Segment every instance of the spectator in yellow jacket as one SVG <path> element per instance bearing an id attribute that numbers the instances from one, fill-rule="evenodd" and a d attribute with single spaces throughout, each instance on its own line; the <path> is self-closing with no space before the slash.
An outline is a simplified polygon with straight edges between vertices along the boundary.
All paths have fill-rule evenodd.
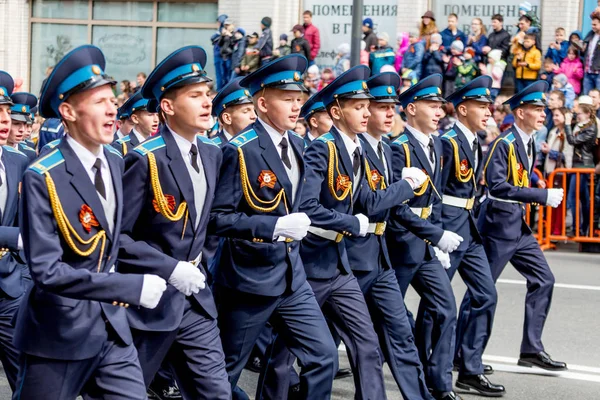
<path id="1" fill-rule="evenodd" d="M 535 43 L 536 39 L 535 34 L 526 34 L 522 45 L 514 46 L 513 51 L 514 57 L 512 63 L 515 70 L 515 78 L 516 92 L 519 92 L 531 83 L 537 79 L 539 70 L 541 69 L 542 63 L 542 58 L 541 51 L 536 47 Z"/>

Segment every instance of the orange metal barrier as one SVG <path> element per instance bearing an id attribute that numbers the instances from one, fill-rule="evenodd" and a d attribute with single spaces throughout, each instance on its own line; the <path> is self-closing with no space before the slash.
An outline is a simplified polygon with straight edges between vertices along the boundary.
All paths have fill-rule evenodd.
<path id="1" fill-rule="evenodd" d="M 600 243 L 600 235 L 594 230 L 594 192 L 595 194 L 594 180 L 595 172 L 593 168 L 576 168 L 572 169 L 562 168 L 556 168 L 550 175 L 547 180 L 547 188 L 563 188 L 564 192 L 564 197 L 563 201 L 559 207 L 553 210 L 550 206 L 540 207 L 540 210 L 545 209 L 546 218 L 544 220 L 543 226 L 538 226 L 538 241 L 540 242 L 542 250 L 553 249 L 557 246 L 552 242 L 561 241 L 595 243 Z M 580 181 L 582 175 L 589 175 L 590 208 L 589 217 L 589 230 L 588 234 L 584 236 L 580 235 L 580 227 L 581 223 L 580 218 Z M 566 222 L 567 208 L 568 188 L 567 175 L 576 174 L 575 203 L 575 211 L 573 217 L 573 225 L 574 235 L 569 237 L 566 233 Z M 553 224 L 560 225 L 560 232 L 553 232 Z M 553 186 L 558 176 L 558 186 Z M 539 221 L 542 221 L 541 214 Z M 555 216 L 554 222 L 553 215 Z"/>

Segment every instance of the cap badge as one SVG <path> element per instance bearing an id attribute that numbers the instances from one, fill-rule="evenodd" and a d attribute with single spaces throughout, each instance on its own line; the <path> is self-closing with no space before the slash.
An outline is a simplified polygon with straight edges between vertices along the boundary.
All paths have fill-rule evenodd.
<path id="1" fill-rule="evenodd" d="M 437 93 L 441 95 L 442 93 L 441 89 L 438 87 L 437 89 Z"/>
<path id="2" fill-rule="evenodd" d="M 250 92 L 248 90 L 244 90 L 244 95 L 249 96 L 250 96 Z"/>
<path id="3" fill-rule="evenodd" d="M 392 94 L 393 92 L 393 90 L 391 86 L 388 86 L 387 91 L 388 94 Z"/>
<path id="4" fill-rule="evenodd" d="M 300 74 L 298 72 L 294 72 L 294 76 L 293 77 L 294 81 L 299 81 L 300 79 Z"/>
<path id="5" fill-rule="evenodd" d="M 362 87 L 364 90 L 368 90 L 368 86 L 366 82 L 364 80 L 362 83 Z"/>
<path id="6" fill-rule="evenodd" d="M 23 106 L 21 110 L 24 114 L 25 112 L 26 114 L 27 110 L 26 106 Z"/>
<path id="7" fill-rule="evenodd" d="M 196 64 L 192 64 L 191 68 L 193 72 L 198 72 L 200 69 L 200 67 Z"/>
<path id="8" fill-rule="evenodd" d="M 489 89 L 487 87 L 486 90 L 486 95 L 489 96 L 491 95 L 491 93 Z"/>
<path id="9" fill-rule="evenodd" d="M 100 68 L 98 66 L 94 65 L 93 67 L 92 65 L 92 72 L 96 75 L 100 75 L 102 72 Z"/>
<path id="10" fill-rule="evenodd" d="M 0 88 L 0 96 L 4 96 L 5 94 L 5 93 L 4 89 Z"/>

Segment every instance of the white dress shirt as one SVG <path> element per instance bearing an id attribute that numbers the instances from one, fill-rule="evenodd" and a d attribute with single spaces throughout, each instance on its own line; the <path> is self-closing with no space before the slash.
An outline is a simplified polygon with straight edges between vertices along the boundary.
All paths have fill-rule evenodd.
<path id="1" fill-rule="evenodd" d="M 379 156 L 378 151 L 378 147 L 380 143 L 382 143 L 381 137 L 380 139 L 376 138 L 367 133 L 366 132 L 363 136 L 374 151 L 377 156 Z M 389 184 L 389 175 L 384 151 L 381 155 L 382 157 L 381 161 L 384 167 L 384 171 L 385 179 L 386 183 Z M 369 177 L 366 178 L 369 179 Z"/>
<path id="2" fill-rule="evenodd" d="M 232 140 L 233 136 L 234 135 L 232 135 L 223 127 L 222 131 L 224 135 L 228 142 Z"/>
<path id="3" fill-rule="evenodd" d="M 292 185 L 292 203 L 294 203 L 300 178 L 300 174 L 298 166 L 298 161 L 294 152 L 289 135 L 287 131 L 282 134 L 278 132 L 272 127 L 258 117 L 258 120 L 262 125 L 272 141 L 280 158 L 282 154 L 282 149 L 280 145 L 283 138 L 286 138 L 288 145 L 288 155 L 292 168 L 290 169 L 281 161 L 284 168 Z"/>
<path id="4" fill-rule="evenodd" d="M 471 132 L 466 126 L 459 121 L 457 119 L 456 124 L 456 126 L 462 131 L 466 138 L 468 143 L 469 143 L 469 148 L 471 149 L 473 148 L 473 144 L 476 138 L 476 135 Z M 473 169 L 475 170 L 477 169 L 478 161 L 478 155 L 476 151 L 473 155 L 474 164 Z"/>
<path id="5" fill-rule="evenodd" d="M 109 165 L 103 150 L 103 146 L 98 146 L 96 155 L 86 148 L 69 135 L 66 135 L 66 140 L 82 164 L 92 184 L 95 185 L 96 168 L 93 166 L 98 158 L 101 162 L 101 175 L 104 183 L 106 199 L 99 194 L 97 195 L 103 207 L 106 218 L 109 225 L 109 231 L 113 231 L 114 227 L 116 207 L 116 197 Z"/>
<path id="6" fill-rule="evenodd" d="M 419 143 L 420 144 L 433 171 L 435 171 L 436 161 L 434 156 L 433 163 L 430 159 L 429 154 L 429 146 L 431 135 L 427 135 L 419 131 L 415 128 L 407 124 L 406 127 Z"/>
<path id="7" fill-rule="evenodd" d="M 139 143 L 141 143 L 145 141 L 146 139 L 139 133 L 134 128 L 130 133 L 129 137 L 130 136 L 135 136 L 137 139 Z"/>
<path id="8" fill-rule="evenodd" d="M 353 141 L 349 136 L 344 133 L 338 128 L 338 130 L 340 133 L 345 147 L 348 153 L 351 162 L 353 162 L 353 157 L 354 151 L 358 148 L 360 154 L 362 155 L 362 148 L 360 144 L 360 141 L 357 136 Z M 362 178 L 362 169 L 363 171 L 362 165 L 359 165 L 359 169 L 357 174 L 353 176 L 353 193 L 355 193 Z M 353 175 L 353 170 L 349 172 Z"/>
<path id="9" fill-rule="evenodd" d="M 527 154 L 528 147 L 530 142 L 530 140 L 534 140 L 533 135 L 529 135 L 526 133 L 515 123 L 514 125 L 525 147 L 525 153 Z M 527 169 L 530 173 L 532 169 L 533 156 L 533 152 L 531 156 L 527 156 L 528 161 L 528 165 Z"/>
<path id="10" fill-rule="evenodd" d="M 6 175 L 6 171 L 4 163 L 2 160 L 3 153 L 3 149 L 0 145 L 0 177 L 2 180 L 2 184 L 0 187 L 0 208 L 2 212 L 4 212 L 7 204 L 8 188 Z"/>

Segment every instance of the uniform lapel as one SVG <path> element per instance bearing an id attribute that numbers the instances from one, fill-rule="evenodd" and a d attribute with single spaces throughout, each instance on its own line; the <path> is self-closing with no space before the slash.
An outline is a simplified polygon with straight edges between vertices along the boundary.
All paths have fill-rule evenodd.
<path id="1" fill-rule="evenodd" d="M 2 155 L 2 162 L 5 168 L 6 175 L 7 193 L 6 205 L 4 210 L 2 210 L 1 221 L 2 219 L 2 225 L 6 225 L 8 216 L 13 215 L 15 205 L 18 203 L 12 199 L 17 199 L 18 184 L 19 184 L 18 170 L 15 165 L 9 160 L 11 156 L 7 155 L 7 150 L 3 150 Z"/>
<path id="2" fill-rule="evenodd" d="M 186 164 L 187 160 L 184 160 L 177 144 L 168 127 L 164 127 L 161 132 L 161 134 L 165 142 L 166 146 L 167 157 L 169 158 L 169 166 L 172 175 L 181 193 L 187 204 L 189 212 L 189 216 L 193 230 L 195 231 L 196 212 L 195 205 L 193 186 Z"/>
<path id="3" fill-rule="evenodd" d="M 261 155 L 271 170 L 276 176 L 277 180 L 284 189 L 287 197 L 291 200 L 291 195 L 293 191 L 292 185 L 289 179 L 283 163 L 276 148 L 273 141 L 260 122 L 256 122 L 254 125 L 254 129 L 259 137 L 259 144 L 262 150 Z M 255 179 L 258 177 L 252 177 L 249 179 Z"/>
<path id="4" fill-rule="evenodd" d="M 217 137 L 219 137 L 221 141 L 222 145 L 224 145 L 228 143 L 229 142 L 226 136 L 223 131 L 224 130 L 219 130 L 217 133 Z"/>
<path id="5" fill-rule="evenodd" d="M 468 140 L 465 135 L 459 127 L 456 124 L 453 129 L 454 129 L 460 142 L 462 150 L 467 156 L 467 158 L 471 167 L 474 168 L 475 164 L 474 156 L 472 148 Z"/>
<path id="6" fill-rule="evenodd" d="M 515 137 L 515 142 L 517 147 L 517 151 L 519 155 L 519 159 L 520 159 L 523 166 L 527 166 L 527 170 L 531 170 L 531 167 L 528 160 L 526 148 L 517 129 L 513 127 L 513 134 Z"/>
<path id="7" fill-rule="evenodd" d="M 353 182 L 353 166 L 351 157 L 348 153 L 342 137 L 343 133 L 341 133 L 334 125 L 329 132 L 334 136 L 338 154 L 342 162 L 343 167 L 346 173 L 350 178 Z"/>
<path id="8" fill-rule="evenodd" d="M 412 147 L 413 152 L 419 161 L 421 165 L 426 171 L 429 176 L 433 178 L 435 176 L 432 170 L 431 165 L 429 161 L 428 155 L 426 155 L 421 146 L 419 142 L 409 129 L 407 129 L 407 136 Z M 413 166 L 415 165 L 410 165 Z"/>
<path id="9" fill-rule="evenodd" d="M 379 158 L 378 154 L 374 151 L 370 144 L 364 136 L 366 134 L 360 134 L 359 136 L 366 158 L 370 164 L 374 167 L 381 176 L 385 177 L 385 170 L 383 162 Z M 367 175 L 366 179 L 369 180 L 372 178 Z M 386 184 L 388 183 L 386 179 Z"/>
<path id="10" fill-rule="evenodd" d="M 209 199 L 213 196 L 216 184 L 216 178 L 217 174 L 215 170 L 215 165 L 212 154 L 209 150 L 207 146 L 212 146 L 202 143 L 198 138 L 196 142 L 198 149 L 200 160 L 203 166 L 203 171 L 205 176 L 205 180 L 207 184 L 206 192 L 206 196 L 204 200 L 204 205 L 198 226 L 202 226 L 204 219 L 208 217 L 210 209 L 207 206 L 207 199 Z"/>
<path id="11" fill-rule="evenodd" d="M 132 147 L 136 147 L 140 143 L 137 137 L 138 136 L 134 134 L 133 131 L 132 131 L 129 136 L 130 138 L 130 143 Z"/>
<path id="12" fill-rule="evenodd" d="M 291 146 L 298 162 L 299 172 L 299 176 L 297 192 L 296 192 L 294 204 L 292 208 L 296 211 L 296 206 L 299 206 L 300 192 L 301 188 L 304 177 L 305 168 L 304 167 L 303 157 L 304 145 L 304 140 L 299 141 L 292 138 L 288 132 L 288 134 L 290 137 Z"/>
<path id="13" fill-rule="evenodd" d="M 120 232 L 121 218 L 122 216 L 120 212 L 118 212 L 119 208 L 123 203 L 122 176 L 120 168 L 116 160 L 109 150 L 104 149 L 104 153 L 109 165 L 113 185 L 115 194 L 115 198 L 116 202 L 115 207 L 115 215 L 114 232 Z"/>

